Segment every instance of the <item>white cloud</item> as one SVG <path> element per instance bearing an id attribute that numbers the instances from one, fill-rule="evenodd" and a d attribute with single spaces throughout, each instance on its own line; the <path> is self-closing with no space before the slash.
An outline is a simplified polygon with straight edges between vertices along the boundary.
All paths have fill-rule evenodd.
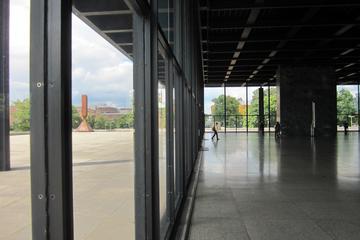
<path id="1" fill-rule="evenodd" d="M 131 95 L 133 83 L 133 79 L 132 62 L 82 21 L 73 14 L 72 30 L 73 28 L 72 45 L 72 86 L 73 100 L 74 104 L 80 104 L 80 94 L 87 94 L 91 105 L 107 103 L 120 106 L 129 106 L 131 103 Z M 30 32 L 30 0 L 11 0 L 10 7 L 10 95 L 11 101 L 18 99 L 23 99 L 29 96 L 29 54 Z"/>

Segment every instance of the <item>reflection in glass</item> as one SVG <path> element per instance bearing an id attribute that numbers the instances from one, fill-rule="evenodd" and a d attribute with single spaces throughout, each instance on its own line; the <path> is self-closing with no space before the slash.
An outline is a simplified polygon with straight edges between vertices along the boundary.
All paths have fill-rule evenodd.
<path id="1" fill-rule="evenodd" d="M 174 36 L 174 8 L 174 1 L 172 0 L 159 0 L 158 3 L 158 21 L 161 28 L 165 36 L 168 41 L 170 46 L 173 46 Z"/>
<path id="2" fill-rule="evenodd" d="M 175 199 L 177 199 L 177 192 L 178 194 L 177 187 L 177 171 L 176 173 L 177 167 L 177 160 L 178 160 L 176 156 L 177 156 L 176 147 L 176 89 L 175 87 L 177 83 L 178 79 L 176 74 L 174 71 L 173 84 L 173 104 L 172 102 L 173 110 L 173 114 L 172 118 L 173 126 L 173 169 L 174 175 L 173 173 L 174 179 L 174 187 Z"/>
<path id="3" fill-rule="evenodd" d="M 160 213 L 161 233 L 165 229 L 165 225 L 167 220 L 167 140 L 167 105 L 166 101 L 167 95 L 166 87 L 167 79 L 167 65 L 164 58 L 161 54 L 158 54 L 158 128 L 159 140 L 158 144 L 159 166 L 159 199 Z"/>

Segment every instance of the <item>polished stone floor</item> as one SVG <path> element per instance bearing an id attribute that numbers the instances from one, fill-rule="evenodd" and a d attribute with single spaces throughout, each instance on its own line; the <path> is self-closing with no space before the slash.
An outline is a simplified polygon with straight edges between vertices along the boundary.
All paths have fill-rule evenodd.
<path id="1" fill-rule="evenodd" d="M 285 138 L 275 142 L 273 135 L 261 137 L 257 134 L 233 134 L 220 134 L 218 143 L 211 141 L 209 133 L 206 135 L 204 155 L 199 180 L 189 239 L 194 240 L 222 240 L 248 239 L 255 240 L 278 240 L 307 239 L 322 240 L 333 239 L 356 240 L 360 239 L 360 139 L 358 133 L 351 133 L 346 136 L 339 133 L 337 138 L 331 139 L 326 138 L 313 140 L 309 138 Z"/>

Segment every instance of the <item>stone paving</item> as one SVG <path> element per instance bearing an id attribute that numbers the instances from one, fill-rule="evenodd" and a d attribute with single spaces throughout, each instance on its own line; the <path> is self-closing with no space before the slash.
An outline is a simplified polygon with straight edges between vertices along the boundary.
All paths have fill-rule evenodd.
<path id="1" fill-rule="evenodd" d="M 73 159 L 74 165 L 73 169 L 74 185 L 74 224 L 76 240 L 119 239 L 134 239 L 134 196 L 133 131 L 115 131 L 113 132 L 73 133 Z M 8 172 L 0 172 L 0 240 L 24 240 L 31 239 L 31 211 L 30 188 L 30 135 L 18 135 L 10 137 L 11 145 L 11 160 L 12 170 Z"/>

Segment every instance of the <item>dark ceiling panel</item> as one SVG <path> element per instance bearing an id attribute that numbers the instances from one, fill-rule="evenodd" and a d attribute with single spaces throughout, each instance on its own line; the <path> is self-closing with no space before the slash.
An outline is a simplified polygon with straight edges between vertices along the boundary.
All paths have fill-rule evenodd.
<path id="1" fill-rule="evenodd" d="M 94 0 L 73 0 L 74 7 L 79 11 L 82 12 L 91 12 L 110 11 L 129 10 L 128 6 L 122 1 L 120 0 L 108 0 L 104 1 Z"/>
<path id="2" fill-rule="evenodd" d="M 236 1 L 228 0 L 218 1 L 217 0 L 201 1 L 201 16 L 203 56 L 208 81 L 223 83 L 227 74 L 229 83 L 243 82 L 249 79 L 249 83 L 273 81 L 278 66 L 291 64 L 302 65 L 311 64 L 332 66 L 337 69 L 341 69 L 338 74 L 342 79 L 355 77 L 352 75 L 348 76 L 344 73 L 360 72 L 358 61 L 360 57 L 360 2 L 353 0 L 337 0 L 316 2 L 309 0 L 270 0 L 263 4 L 255 4 L 255 0 Z"/>

